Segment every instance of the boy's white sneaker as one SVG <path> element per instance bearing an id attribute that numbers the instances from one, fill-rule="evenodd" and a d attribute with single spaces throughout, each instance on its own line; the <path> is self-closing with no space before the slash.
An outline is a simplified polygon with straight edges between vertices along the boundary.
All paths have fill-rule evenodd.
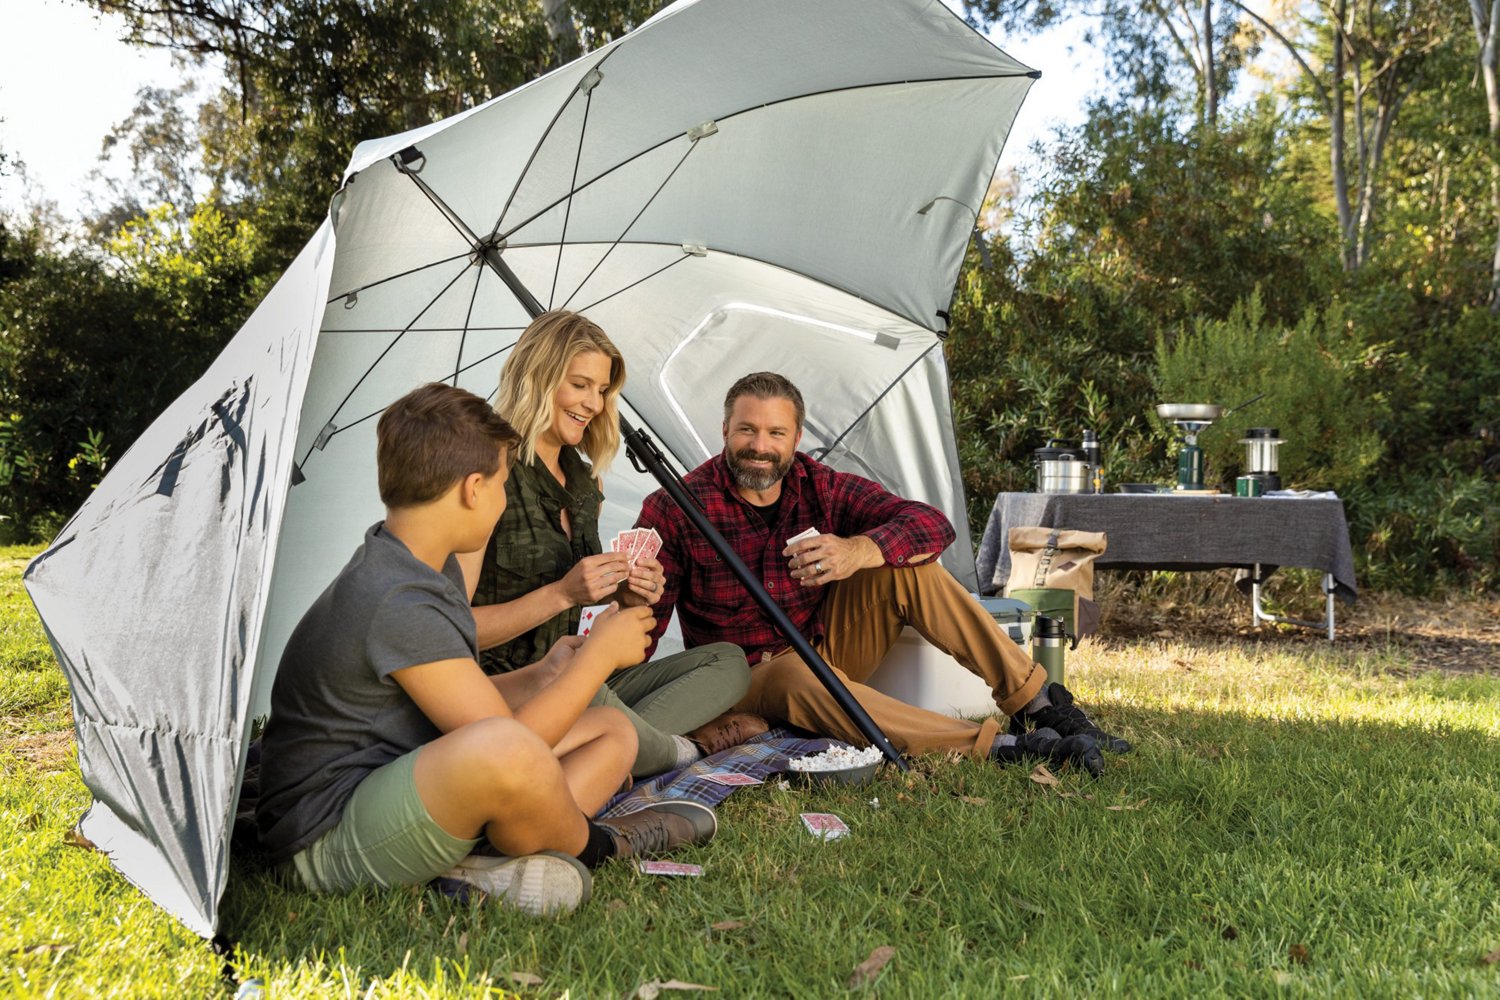
<path id="1" fill-rule="evenodd" d="M 518 857 L 471 854 L 450 869 L 436 877 L 440 880 L 453 880 L 483 892 L 490 902 L 536 916 L 558 916 L 573 912 L 590 898 L 592 879 L 587 868 L 576 858 L 553 850 Z"/>

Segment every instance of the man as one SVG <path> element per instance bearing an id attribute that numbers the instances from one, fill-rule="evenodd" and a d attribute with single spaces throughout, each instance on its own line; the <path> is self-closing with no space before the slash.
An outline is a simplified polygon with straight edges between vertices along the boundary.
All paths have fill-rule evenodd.
<path id="1" fill-rule="evenodd" d="M 421 884 L 440 875 L 476 886 L 492 899 L 535 915 L 570 911 L 587 899 L 591 867 L 607 859 L 651 853 L 712 838 L 717 823 L 711 810 L 686 803 L 665 803 L 601 825 L 589 819 L 625 781 L 637 750 L 634 729 L 617 709 L 587 707 L 610 672 L 642 661 L 653 619 L 644 607 L 601 616 L 589 639 L 558 642 L 543 662 L 489 679 L 476 663 L 476 628 L 456 553 L 482 549 L 504 507 L 509 454 L 519 436 L 483 399 L 458 388 L 433 382 L 388 406 L 377 427 L 378 482 L 387 517 L 370 528 L 350 562 L 306 612 L 288 641 L 277 673 L 263 746 L 257 826 L 273 862 L 290 861 L 303 884 L 316 891 L 346 892 L 360 885 Z M 484 838 L 496 853 L 471 854 Z"/>
<path id="2" fill-rule="evenodd" d="M 1015 645 L 935 558 L 956 536 L 945 516 L 930 506 L 894 496 L 872 481 L 833 470 L 798 451 L 805 408 L 798 388 L 779 374 L 762 372 L 745 376 L 730 388 L 724 405 L 724 452 L 688 474 L 683 481 L 717 528 L 898 749 L 915 753 L 953 749 L 1006 764 L 1027 757 L 1080 765 L 1096 776 L 1103 770 L 1100 746 L 1123 753 L 1130 745 L 1096 727 L 1061 684 L 1046 685 L 1046 673 Z M 647 498 L 637 525 L 656 529 L 664 541 L 658 556 L 667 580 L 652 641 L 659 638 L 675 607 L 688 645 L 723 639 L 742 646 L 752 667 L 750 689 L 736 708 L 854 743 L 866 742 L 827 691 L 745 592 L 724 563 L 661 490 Z M 976 723 L 932 713 L 889 697 L 863 684 L 907 624 L 990 684 L 1000 713 L 1011 718 L 1010 733 L 1002 734 L 996 718 Z M 792 541 L 810 528 L 816 535 Z"/>

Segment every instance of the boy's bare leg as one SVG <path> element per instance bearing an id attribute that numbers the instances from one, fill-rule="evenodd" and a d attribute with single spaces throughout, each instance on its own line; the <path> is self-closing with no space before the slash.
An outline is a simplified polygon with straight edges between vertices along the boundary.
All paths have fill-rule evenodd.
<path id="1" fill-rule="evenodd" d="M 579 808 L 588 816 L 593 817 L 625 782 L 636 758 L 637 734 L 629 718 L 616 709 L 605 707 L 587 708 L 560 741 L 554 751 L 560 760 L 567 784 Z"/>
<path id="2" fill-rule="evenodd" d="M 588 822 L 573 794 L 562 762 L 547 744 L 523 724 L 513 719 L 489 718 L 465 725 L 424 746 L 418 753 L 413 771 L 418 793 L 433 820 L 453 837 L 474 838 L 482 832 L 497 849 L 508 855 L 527 855 L 550 849 L 577 856 L 588 843 Z M 604 759 L 614 788 L 623 780 L 633 756 L 623 761 Z M 577 763 L 598 765 L 601 759 L 591 754 Z M 583 783 L 589 789 L 605 780 L 604 775 Z M 591 739 L 572 751 L 570 756 L 590 747 Z M 606 720 L 599 723 L 601 739 L 609 728 Z M 630 726 L 620 717 L 627 732 Z"/>

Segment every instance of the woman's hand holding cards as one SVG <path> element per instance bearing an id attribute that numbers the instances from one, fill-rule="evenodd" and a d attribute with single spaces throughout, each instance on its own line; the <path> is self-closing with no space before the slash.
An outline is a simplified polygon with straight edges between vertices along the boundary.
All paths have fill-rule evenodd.
<path id="1" fill-rule="evenodd" d="M 585 606 L 597 604 L 613 596 L 626 579 L 630 569 L 627 557 L 621 553 L 610 552 L 583 558 L 569 570 L 559 583 L 566 597 L 573 606 Z"/>
<path id="2" fill-rule="evenodd" d="M 664 591 L 665 579 L 663 568 L 656 559 L 644 555 L 637 558 L 630 571 L 626 588 L 620 591 L 619 597 L 624 606 L 654 605 L 661 597 Z"/>

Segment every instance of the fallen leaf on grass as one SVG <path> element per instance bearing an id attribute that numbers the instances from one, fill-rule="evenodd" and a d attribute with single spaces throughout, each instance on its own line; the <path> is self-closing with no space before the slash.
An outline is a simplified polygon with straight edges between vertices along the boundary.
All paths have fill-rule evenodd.
<path id="1" fill-rule="evenodd" d="M 622 911 L 628 908 L 628 904 L 623 899 L 614 899 L 609 902 L 606 907 L 606 911 L 612 913 Z"/>
<path id="2" fill-rule="evenodd" d="M 1060 784 L 1060 780 L 1043 764 L 1038 764 L 1030 774 L 1030 780 L 1036 783 L 1047 786 L 1056 786 Z"/>
<path id="3" fill-rule="evenodd" d="M 459 936 L 456 947 L 457 955 L 462 956 L 467 952 L 468 938 L 467 931 L 463 931 Z"/>
<path id="4" fill-rule="evenodd" d="M 1275 981 L 1278 986 L 1290 986 L 1295 980 L 1294 976 L 1289 972 L 1282 970 L 1275 970 L 1273 974 Z"/>
<path id="5" fill-rule="evenodd" d="M 960 795 L 959 800 L 970 805 L 981 806 L 987 805 L 989 801 L 987 798 L 965 795 Z"/>
<path id="6" fill-rule="evenodd" d="M 63 836 L 63 842 L 65 845 L 78 847 L 90 850 L 97 850 L 96 845 L 75 828 L 65 832 Z"/>
<path id="7" fill-rule="evenodd" d="M 519 985 L 530 986 L 537 986 L 543 984 L 544 980 L 541 976 L 527 972 L 510 972 L 508 978 Z"/>
<path id="8" fill-rule="evenodd" d="M 857 989 L 874 981 L 884 967 L 894 957 L 895 947 L 886 945 L 875 948 L 866 959 L 856 967 L 848 982 L 848 989 Z"/>
<path id="9" fill-rule="evenodd" d="M 1485 965 L 1494 965 L 1500 962 L 1500 948 L 1494 951 L 1481 957 L 1480 962 Z"/>
<path id="10" fill-rule="evenodd" d="M 741 929 L 747 926 L 745 922 L 737 920 L 723 920 L 710 925 L 710 930 L 721 931 L 727 931 Z"/>
<path id="11" fill-rule="evenodd" d="M 1226 940 L 1236 940 L 1239 935 L 1237 928 L 1231 924 L 1226 924 L 1221 931 L 1221 936 Z"/>
<path id="12" fill-rule="evenodd" d="M 1310 953 L 1308 949 L 1305 945 L 1299 943 L 1295 943 L 1290 946 L 1288 951 L 1289 957 L 1293 962 L 1304 965 L 1308 964 L 1310 957 Z"/>
<path id="13" fill-rule="evenodd" d="M 19 949 L 21 954 L 29 956 L 48 955 L 60 955 L 74 948 L 74 944 L 66 943 L 48 943 L 29 946 Z"/>
<path id="14" fill-rule="evenodd" d="M 1133 804 L 1119 805 L 1111 805 L 1104 807 L 1108 810 L 1115 811 L 1135 811 L 1141 809 L 1148 800 L 1144 798 Z"/>
<path id="15" fill-rule="evenodd" d="M 656 1000 L 662 991 L 668 990 L 685 991 L 718 991 L 717 987 L 685 982 L 673 979 L 669 981 L 655 981 L 643 984 L 637 990 L 635 996 L 640 1000 Z"/>
<path id="16" fill-rule="evenodd" d="M 1012 898 L 1011 902 L 1016 908 L 1045 916 L 1048 912 L 1041 906 L 1019 898 Z"/>

